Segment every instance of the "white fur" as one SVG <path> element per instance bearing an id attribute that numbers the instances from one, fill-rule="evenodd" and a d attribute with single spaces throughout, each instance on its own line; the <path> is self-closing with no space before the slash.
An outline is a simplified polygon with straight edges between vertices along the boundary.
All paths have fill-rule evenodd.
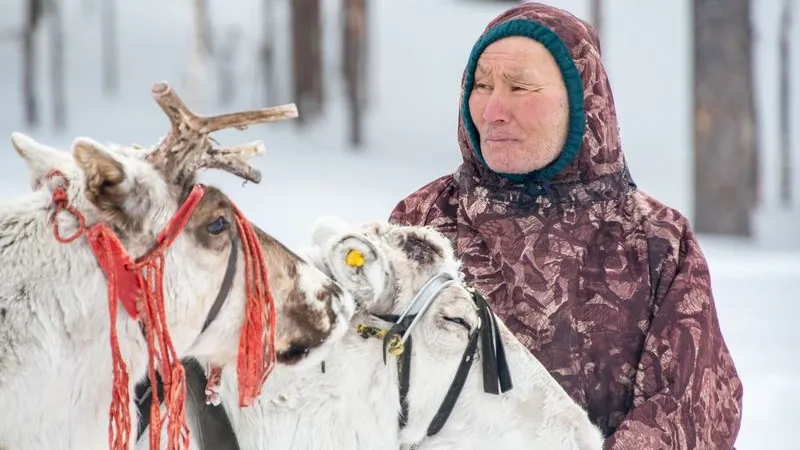
<path id="1" fill-rule="evenodd" d="M 105 217 L 85 196 L 86 177 L 74 154 L 46 147 L 21 134 L 13 134 L 11 141 L 29 169 L 34 193 L 0 204 L 0 335 L 0 450 L 39 449 L 99 450 L 108 448 L 109 409 L 112 389 L 112 363 L 109 338 L 110 329 L 106 279 L 84 236 L 66 245 L 55 241 L 51 218 L 54 208 L 51 196 L 57 182 L 45 179 L 49 170 L 58 168 L 69 178 L 68 201 L 85 216 L 88 227 Z M 199 338 L 201 327 L 222 281 L 227 254 L 216 254 L 194 243 L 191 237 L 181 234 L 167 253 L 164 272 L 165 308 L 171 338 L 180 357 L 196 357 L 201 361 L 221 364 L 235 361 L 244 306 L 243 257 L 240 252 L 239 273 L 224 307 L 211 327 Z M 124 187 L 137 186 L 138 196 L 130 195 L 123 207 L 128 214 L 151 217 L 142 233 L 123 242 L 130 254 L 136 257 L 148 249 L 177 208 L 177 197 L 154 168 L 130 150 L 108 148 L 83 137 L 75 141 L 73 152 L 80 146 L 92 146 L 92 157 L 112 158 L 123 165 L 126 176 Z M 116 323 L 121 351 L 128 368 L 131 397 L 136 383 L 146 374 L 147 350 L 137 322 L 133 321 L 119 304 Z M 324 304 L 315 298 L 316 290 L 329 281 L 320 271 L 308 266 L 300 270 L 307 303 Z M 76 220 L 64 212 L 58 219 L 62 236 L 71 235 L 77 228 Z M 331 298 L 337 305 L 337 322 L 347 323 L 349 299 Z M 329 338 L 335 339 L 344 332 L 344 325 L 336 324 Z M 132 436 L 136 430 L 138 419 L 131 401 Z M 314 352 L 326 350 L 323 345 Z"/>
<path id="2" fill-rule="evenodd" d="M 374 338 L 365 340 L 351 330 L 325 360 L 325 374 L 318 365 L 298 370 L 279 368 L 268 380 L 256 406 L 240 409 L 234 402 L 236 395 L 235 374 L 228 370 L 223 379 L 223 401 L 243 449 L 406 449 L 416 443 L 419 449 L 501 449 L 600 450 L 603 440 L 600 430 L 589 421 L 587 413 L 573 401 L 547 371 L 498 319 L 509 362 L 514 389 L 498 396 L 484 393 L 479 355 L 475 360 L 463 391 L 443 429 L 434 437 L 425 439 L 427 428 L 439 407 L 454 376 L 467 343 L 468 331 L 461 325 L 448 321 L 443 317 L 461 317 L 474 329 L 479 319 L 470 293 L 461 283 L 446 288 L 422 318 L 412 334 L 413 344 L 409 418 L 407 426 L 400 431 L 398 424 L 399 400 L 395 359 L 388 355 L 388 365 L 382 362 L 382 342 Z M 319 221 L 314 233 L 315 245 L 306 252 L 306 258 L 323 268 L 354 294 L 360 310 L 351 322 L 353 326 L 362 323 L 388 328 L 388 324 L 365 313 L 400 313 L 429 278 L 440 271 L 460 276 L 460 264 L 446 238 L 434 230 L 420 227 L 395 227 L 385 223 L 369 223 L 353 229 L 337 219 L 327 218 Z M 404 236 L 416 236 L 440 250 L 442 256 L 429 265 L 411 262 L 402 248 Z M 350 248 L 357 248 L 365 254 L 366 264 L 359 272 L 343 263 Z"/>

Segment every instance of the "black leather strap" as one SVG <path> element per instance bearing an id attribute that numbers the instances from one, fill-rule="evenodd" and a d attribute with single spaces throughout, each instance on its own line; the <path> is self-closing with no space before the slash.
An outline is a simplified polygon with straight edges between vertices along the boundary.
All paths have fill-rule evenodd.
<path id="1" fill-rule="evenodd" d="M 473 300 L 478 310 L 481 325 L 471 333 L 455 376 L 437 412 L 429 425 L 426 433 L 428 437 L 434 436 L 442 429 L 454 408 L 466 382 L 480 341 L 481 351 L 484 392 L 496 395 L 507 392 L 513 387 L 503 343 L 496 319 L 484 297 L 475 290 L 471 290 Z M 410 387 L 410 369 L 412 349 L 412 338 L 408 337 L 403 354 L 398 360 L 398 374 L 401 411 L 399 421 L 401 429 L 408 423 L 408 403 L 407 398 Z M 408 317 L 403 322 L 392 327 L 384 339 L 385 343 L 392 332 L 403 334 L 414 317 Z M 398 316 L 383 315 L 376 317 L 389 322 L 396 322 Z"/>
<path id="2" fill-rule="evenodd" d="M 204 371 L 196 361 L 192 359 L 181 360 L 186 374 L 187 390 L 187 398 L 203 400 L 194 402 L 198 420 L 198 429 L 201 433 L 201 449 L 238 449 L 238 443 L 231 424 L 222 406 L 205 404 L 205 391 L 207 380 Z M 217 316 L 230 292 L 237 267 L 239 240 L 234 236 L 231 241 L 231 249 L 221 287 L 213 304 L 207 315 L 201 330 L 201 334 L 206 330 Z M 153 398 L 149 377 L 145 377 L 135 388 L 135 395 L 138 412 L 140 418 L 137 433 L 137 441 L 142 437 L 150 422 L 150 414 Z M 163 385 L 160 375 L 156 372 L 158 397 L 161 404 L 164 398 Z"/>
<path id="3" fill-rule="evenodd" d="M 199 435 L 202 449 L 211 450 L 240 450 L 235 433 L 223 406 L 208 405 L 205 401 L 206 397 L 205 392 L 207 381 L 204 369 L 195 359 L 188 359 L 182 362 L 186 370 L 187 396 L 193 403 L 196 412 L 197 424 L 196 431 Z"/>
<path id="4" fill-rule="evenodd" d="M 463 355 L 455 376 L 436 414 L 429 425 L 427 432 L 428 437 L 433 436 L 441 430 L 452 412 L 468 377 L 476 351 L 479 336 L 482 334 L 479 329 L 473 332 L 463 353 Z"/>

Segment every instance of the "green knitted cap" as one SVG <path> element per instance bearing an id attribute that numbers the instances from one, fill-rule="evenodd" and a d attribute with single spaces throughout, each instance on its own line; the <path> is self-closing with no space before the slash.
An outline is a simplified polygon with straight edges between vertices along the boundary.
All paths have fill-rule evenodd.
<path id="1" fill-rule="evenodd" d="M 464 124 L 475 153 L 480 162 L 488 168 L 481 152 L 479 136 L 470 114 L 468 99 L 474 83 L 474 75 L 479 57 L 490 44 L 500 39 L 511 36 L 525 36 L 542 44 L 553 56 L 562 74 L 568 94 L 569 116 L 569 123 L 566 141 L 559 157 L 546 167 L 526 174 L 498 174 L 515 182 L 520 182 L 530 179 L 548 181 L 572 162 L 580 150 L 585 130 L 584 89 L 580 74 L 563 40 L 554 32 L 542 24 L 526 19 L 514 19 L 498 25 L 488 31 L 477 41 L 472 50 L 467 65 L 461 112 Z"/>

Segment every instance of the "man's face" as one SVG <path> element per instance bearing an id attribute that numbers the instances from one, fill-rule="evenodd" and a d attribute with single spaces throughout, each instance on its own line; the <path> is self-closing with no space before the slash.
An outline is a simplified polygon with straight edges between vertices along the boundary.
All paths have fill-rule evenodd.
<path id="1" fill-rule="evenodd" d="M 469 97 L 469 106 L 471 117 L 479 133 L 482 153 L 487 165 L 496 172 L 522 174 L 543 168 L 557 158 L 565 143 L 569 119 L 568 96 L 561 73 L 553 57 L 543 45 L 529 38 L 515 36 L 501 39 L 488 46 L 479 58 L 472 92 Z"/>

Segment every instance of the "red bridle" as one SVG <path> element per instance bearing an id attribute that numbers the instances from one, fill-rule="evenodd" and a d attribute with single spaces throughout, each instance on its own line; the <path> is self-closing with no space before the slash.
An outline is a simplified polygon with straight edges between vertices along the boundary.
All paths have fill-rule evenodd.
<path id="1" fill-rule="evenodd" d="M 61 211 L 70 212 L 78 221 L 80 229 L 65 239 L 59 233 L 57 221 L 54 217 L 54 235 L 59 242 L 67 243 L 76 239 L 84 232 L 101 268 L 107 277 L 113 371 L 113 390 L 110 410 L 109 439 L 110 450 L 128 450 L 131 433 L 129 382 L 128 373 L 120 352 L 116 326 L 117 298 L 132 319 L 142 321 L 149 354 L 148 375 L 152 386 L 156 386 L 156 369 L 160 373 L 164 388 L 164 402 L 168 419 L 168 449 L 189 448 L 189 432 L 185 416 L 185 374 L 168 331 L 164 309 L 163 272 L 166 252 L 184 229 L 206 190 L 205 186 L 197 184 L 158 237 L 153 247 L 145 255 L 133 260 L 109 225 L 101 222 L 87 228 L 82 214 L 69 204 L 66 190 L 70 182 L 60 171 L 50 171 L 48 179 L 59 177 L 63 182 L 53 190 L 53 200 L 56 206 L 55 214 Z M 240 406 L 249 406 L 259 394 L 262 387 L 275 365 L 275 306 L 269 287 L 265 260 L 255 231 L 238 208 L 234 206 L 237 229 L 244 249 L 246 285 L 245 317 L 242 326 L 237 361 Z M 154 388 L 150 424 L 150 448 L 160 448 L 160 434 L 162 423 L 158 393 Z"/>

